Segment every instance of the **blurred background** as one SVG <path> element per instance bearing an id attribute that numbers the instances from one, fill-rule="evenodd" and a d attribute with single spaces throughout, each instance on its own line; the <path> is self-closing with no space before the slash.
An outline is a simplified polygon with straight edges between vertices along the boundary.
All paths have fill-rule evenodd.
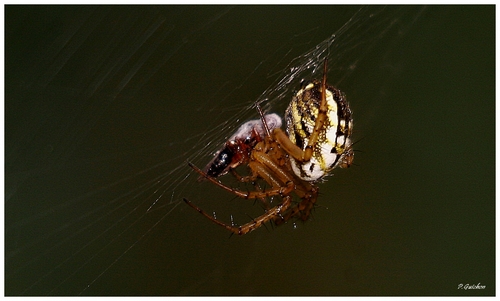
<path id="1" fill-rule="evenodd" d="M 402 7 L 312 6 L 5 6 L 5 295 L 377 295 L 495 295 L 495 6 L 408 6 Z M 185 162 L 191 160 L 201 167 L 240 123 L 256 115 L 251 103 L 277 92 L 273 85 L 286 72 L 290 62 L 320 66 L 326 54 L 330 57 L 328 81 L 346 93 L 354 115 L 355 165 L 346 170 L 336 170 L 327 182 L 319 184 L 321 195 L 310 222 L 290 222 L 277 228 L 265 227 L 242 237 L 230 236 L 225 230 L 209 222 L 182 202 L 183 196 L 228 222 L 231 214 L 240 225 L 248 221 L 247 213 L 259 206 L 234 197 L 206 182 L 197 182 Z M 292 77 L 292 84 L 279 86 L 287 96 L 269 99 L 265 108 L 281 114 L 302 77 L 318 75 L 310 70 Z M 466 284 L 485 286 L 476 290 L 462 290 Z M 319 45 L 323 52 L 303 54 Z"/>

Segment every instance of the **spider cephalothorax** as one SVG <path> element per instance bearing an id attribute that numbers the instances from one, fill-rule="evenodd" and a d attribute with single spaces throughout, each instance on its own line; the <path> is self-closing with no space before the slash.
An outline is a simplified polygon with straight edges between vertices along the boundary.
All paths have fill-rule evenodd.
<path id="1" fill-rule="evenodd" d="M 274 119 L 275 114 L 264 115 L 257 103 L 256 107 L 260 115 L 260 120 L 253 120 L 246 123 L 228 140 L 204 171 L 189 163 L 192 168 L 203 178 L 241 198 L 262 200 L 265 208 L 264 214 L 241 226 L 230 225 L 218 220 L 187 200 L 184 201 L 213 222 L 237 234 L 247 234 L 270 220 L 279 225 L 294 216 L 306 221 L 318 197 L 318 188 L 315 184 L 337 166 L 346 167 L 351 166 L 353 155 L 350 137 L 352 130 L 351 112 L 344 95 L 341 91 L 326 84 L 327 63 L 325 59 L 323 80 L 306 83 L 294 96 L 285 114 L 286 133 L 280 128 L 281 120 Z M 231 170 L 233 175 L 243 182 L 257 183 L 262 181 L 271 187 L 266 190 L 244 191 L 227 186 L 216 179 Z M 245 163 L 251 175 L 242 177 L 233 170 Z M 281 199 L 280 203 L 272 207 L 270 197 Z M 292 206 L 292 194 L 300 198 L 300 202 Z"/>

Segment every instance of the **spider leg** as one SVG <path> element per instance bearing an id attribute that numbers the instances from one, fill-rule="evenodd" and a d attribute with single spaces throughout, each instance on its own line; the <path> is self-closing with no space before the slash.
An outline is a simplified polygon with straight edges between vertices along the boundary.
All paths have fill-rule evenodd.
<path id="1" fill-rule="evenodd" d="M 235 169 L 230 169 L 230 171 L 234 178 L 238 179 L 236 180 L 243 183 L 256 181 L 257 178 L 256 175 L 243 176 L 238 173 Z"/>
<path id="2" fill-rule="evenodd" d="M 286 153 L 288 154 L 296 160 L 302 162 L 306 162 L 303 160 L 304 152 L 304 151 L 291 141 L 283 130 L 279 128 L 275 128 L 273 131 L 273 136 Z"/>
<path id="3" fill-rule="evenodd" d="M 279 128 L 275 128 L 272 133 L 272 135 L 270 131 L 264 116 L 264 114 L 259 104 L 260 103 L 256 103 L 256 108 L 259 113 L 262 122 L 268 138 L 269 137 L 272 140 L 278 141 L 278 145 L 279 143 L 287 153 L 291 155 L 294 159 L 305 162 L 310 160 L 310 156 L 307 160 L 304 160 L 304 151 L 292 142 L 290 140 L 286 134 Z M 325 99 L 325 108 L 326 106 L 326 97 Z M 311 153 L 312 156 L 312 150 Z"/>
<path id="4" fill-rule="evenodd" d="M 287 221 L 291 218 L 296 216 L 300 216 L 301 220 L 305 221 L 309 218 L 311 210 L 316 202 L 318 195 L 318 188 L 313 188 L 310 192 L 304 195 L 301 202 L 295 206 L 291 208 L 283 215 L 281 219 L 276 219 L 275 221 L 276 225 L 280 225 Z"/>
<path id="5" fill-rule="evenodd" d="M 266 222 L 272 220 L 279 220 L 282 218 L 280 213 L 285 211 L 290 207 L 291 201 L 291 196 L 285 196 L 282 203 L 266 211 L 265 213 L 249 222 L 241 226 L 237 226 L 229 225 L 216 219 L 186 199 L 183 199 L 187 204 L 196 210 L 204 216 L 216 224 L 223 227 L 228 230 L 234 233 L 234 234 L 243 235 L 248 233 L 263 225 Z"/>
<path id="6" fill-rule="evenodd" d="M 257 182 L 257 178 L 255 175 L 247 176 L 242 176 L 235 171 L 235 169 L 231 169 L 230 171 L 233 176 L 234 177 L 239 181 L 243 183 L 250 182 L 252 182 L 253 185 L 257 191 L 261 192 L 263 191 Z M 258 199 L 264 206 L 265 210 L 270 208 L 270 204 L 266 200 L 266 198 L 258 198 Z"/>
<path id="7" fill-rule="evenodd" d="M 321 103 L 318 109 L 318 113 L 313 131 L 310 136 L 308 143 L 304 151 L 304 156 L 303 158 L 304 162 L 308 162 L 311 159 L 314 149 L 313 149 L 319 137 L 319 135 L 324 124 L 327 120 L 328 107 L 326 99 L 326 84 L 327 64 L 328 60 L 325 58 L 324 66 L 322 83 L 321 92 Z"/>
<path id="8" fill-rule="evenodd" d="M 259 113 L 261 120 L 263 124 L 264 128 L 266 132 L 267 137 L 270 137 L 271 135 L 271 133 L 268 126 L 264 116 L 264 114 L 259 104 L 260 103 L 256 103 L 256 108 Z"/>
<path id="9" fill-rule="evenodd" d="M 314 148 L 316 144 L 322 129 L 324 125 L 327 121 L 328 107 L 326 99 L 326 85 L 327 63 L 327 59 L 325 59 L 322 83 L 321 84 L 321 101 L 313 130 L 310 136 L 307 144 L 303 150 L 293 143 L 288 137 L 281 129 L 277 128 L 273 130 L 273 136 L 283 149 L 291 156 L 296 160 L 302 162 L 309 162 L 314 152 Z"/>
<path id="10" fill-rule="evenodd" d="M 294 189 L 294 185 L 293 181 L 289 180 L 284 186 L 273 187 L 273 189 L 268 190 L 260 192 L 256 191 L 246 192 L 227 186 L 213 178 L 209 176 L 204 172 L 194 165 L 188 161 L 189 166 L 198 173 L 209 181 L 225 190 L 230 192 L 240 197 L 245 199 L 264 198 L 275 195 L 285 195 L 290 193 Z M 262 177 L 267 181 L 278 183 L 278 181 L 273 179 L 272 175 L 266 172 L 265 171 L 265 167 L 261 167 L 262 173 L 258 175 Z M 258 162 L 250 162 L 255 164 L 255 166 L 259 166 Z"/>

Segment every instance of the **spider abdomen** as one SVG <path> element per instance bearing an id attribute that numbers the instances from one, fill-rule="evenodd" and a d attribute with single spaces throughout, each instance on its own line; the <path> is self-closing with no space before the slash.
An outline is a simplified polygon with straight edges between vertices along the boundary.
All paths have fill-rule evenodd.
<path id="1" fill-rule="evenodd" d="M 351 111 L 343 93 L 339 90 L 333 87 L 326 85 L 326 94 L 327 114 L 325 122 L 319 130 L 317 142 L 313 145 L 313 152 L 310 160 L 303 162 L 291 158 L 292 169 L 297 176 L 305 181 L 314 182 L 326 176 L 331 170 L 340 165 L 342 167 L 350 165 L 352 158 L 351 142 L 350 138 L 352 130 L 352 124 Z M 322 93 L 321 89 L 322 85 L 321 81 L 316 80 L 314 81 L 305 83 L 299 91 L 294 96 L 285 113 L 286 127 L 287 134 L 290 140 L 300 148 L 305 150 L 313 133 L 315 125 L 320 109 Z"/>

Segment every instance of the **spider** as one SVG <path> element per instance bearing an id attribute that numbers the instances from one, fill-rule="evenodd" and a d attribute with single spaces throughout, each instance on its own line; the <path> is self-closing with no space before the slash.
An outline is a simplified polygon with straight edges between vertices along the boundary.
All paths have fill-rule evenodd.
<path id="1" fill-rule="evenodd" d="M 351 166 L 354 156 L 351 142 L 352 124 L 351 111 L 342 91 L 326 84 L 327 59 L 325 59 L 322 79 L 302 83 L 302 87 L 294 96 L 285 113 L 286 133 L 281 128 L 281 122 L 269 117 L 276 114 L 265 115 L 257 103 L 256 107 L 261 119 L 247 122 L 229 140 L 203 171 L 188 161 L 189 166 L 200 175 L 199 179 L 205 179 L 240 198 L 261 200 L 265 206 L 265 212 L 244 225 L 239 226 L 222 222 L 207 213 L 185 198 L 186 203 L 210 220 L 235 234 L 244 235 L 269 222 L 279 225 L 294 217 L 306 221 L 317 199 L 319 189 L 317 185 L 335 167 L 345 168 Z M 215 179 L 230 171 L 240 182 L 251 183 L 256 186 L 256 191 L 244 191 L 228 186 Z M 240 176 L 234 169 L 241 165 L 248 165 L 249 176 Z M 272 198 L 280 198 L 280 203 L 271 208 L 267 199 Z M 264 181 L 270 188 L 263 190 L 257 185 L 258 181 Z M 294 193 L 301 201 L 296 204 L 291 204 Z"/>

